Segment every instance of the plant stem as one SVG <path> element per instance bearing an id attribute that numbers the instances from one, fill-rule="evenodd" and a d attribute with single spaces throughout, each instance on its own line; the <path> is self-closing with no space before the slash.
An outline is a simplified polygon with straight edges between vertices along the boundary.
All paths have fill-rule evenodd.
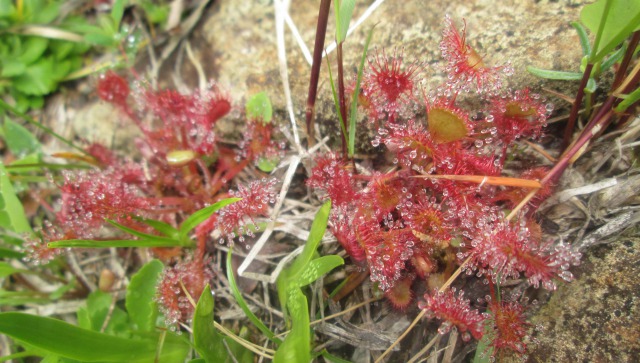
<path id="1" fill-rule="evenodd" d="M 616 73 L 614 81 L 611 87 L 612 89 L 616 89 L 621 83 L 630 64 L 632 58 L 634 54 L 635 49 L 638 45 L 640 41 L 640 30 L 633 33 L 624 56 Z"/>
<path id="2" fill-rule="evenodd" d="M 578 112 L 581 104 L 584 97 L 584 90 L 590 77 L 591 72 L 593 67 L 593 63 L 588 63 L 586 67 L 574 101 L 567 124 L 565 130 L 562 145 L 562 149 L 564 149 L 569 145 L 573 130 L 574 130 L 576 121 L 578 116 Z"/>
<path id="3" fill-rule="evenodd" d="M 577 140 L 571 144 L 569 148 L 564 152 L 562 156 L 554 166 L 540 182 L 543 184 L 550 182 L 555 182 L 561 175 L 568 166 L 569 164 L 573 162 L 576 155 L 594 136 L 597 133 L 605 128 L 611 119 L 613 105 L 617 98 L 610 95 L 598 112 L 587 125 L 581 133 Z"/>
<path id="4" fill-rule="evenodd" d="M 337 53 L 338 73 L 338 80 L 339 106 L 343 124 L 344 129 L 348 129 L 347 120 L 346 96 L 345 91 L 344 80 L 343 57 L 342 47 L 343 43 L 339 42 L 336 49 Z M 342 134 L 342 148 L 343 158 L 347 159 L 347 142 L 344 134 Z"/>
<path id="5" fill-rule="evenodd" d="M 331 0 L 322 0 L 320 5 L 316 30 L 316 36 L 314 46 L 313 60 L 312 65 L 307 102 L 306 113 L 306 124 L 308 139 L 308 145 L 312 147 L 315 143 L 314 134 L 314 126 L 315 104 L 316 98 L 323 51 L 330 8 Z"/>

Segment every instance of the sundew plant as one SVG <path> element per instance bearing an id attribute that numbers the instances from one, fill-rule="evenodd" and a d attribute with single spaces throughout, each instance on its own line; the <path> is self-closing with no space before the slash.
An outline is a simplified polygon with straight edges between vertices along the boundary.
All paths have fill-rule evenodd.
<path id="1" fill-rule="evenodd" d="M 307 362 L 315 360 L 343 362 L 359 348 L 358 334 L 375 341 L 362 359 L 391 362 L 408 359 L 408 353 L 393 351 L 419 322 L 432 340 L 413 332 L 425 348 L 409 360 L 415 362 L 445 335 L 460 337 L 464 358 L 475 349 L 475 362 L 499 361 L 510 356 L 525 359 L 534 341 L 529 317 L 536 305 L 529 300 L 574 279 L 571 269 L 579 264 L 585 248 L 550 237 L 540 223 L 539 207 L 558 189 L 560 176 L 612 122 L 623 133 L 628 131 L 640 101 L 640 63 L 638 59 L 640 7 L 623 0 L 601 0 L 584 8 L 580 24 L 575 23 L 585 57 L 579 74 L 530 68 L 531 73 L 548 78 L 581 80 L 565 130 L 564 149 L 555 160 L 535 145 L 544 135 L 555 106 L 540 91 L 513 82 L 514 68 L 507 60 L 493 64 L 475 48 L 465 20 L 446 15 L 441 23 L 440 60 L 423 59 L 400 48 L 375 47 L 375 27 L 369 30 L 359 64 L 343 65 L 355 0 L 333 1 L 337 60 L 322 57 L 331 1 L 321 0 L 306 111 L 306 140 L 299 139 L 294 109 L 289 109 L 293 129 L 285 127 L 267 92 L 246 95 L 246 101 L 234 100 L 226 87 L 212 80 L 190 93 L 160 86 L 134 69 L 111 69 L 95 77 L 95 95 L 139 132 L 133 141 L 136 155 L 126 155 L 99 143 L 67 140 L 5 100 L 0 100 L 0 110 L 35 126 L 73 148 L 52 155 L 59 163 L 43 163 L 40 142 L 24 127 L 6 117 L 2 134 L 12 163 L 0 163 L 0 225 L 3 229 L 0 270 L 7 286 L 20 286 L 4 292 L 9 303 L 0 313 L 0 331 L 12 339 L 5 360 L 36 356 L 48 361 L 213 362 Z M 335 105 L 335 135 L 316 135 L 315 100 L 323 63 Z M 147 12 L 149 30 L 154 32 L 169 6 L 142 1 L 134 7 L 118 0 L 111 11 L 117 16 L 104 26 L 115 34 L 120 23 L 139 19 L 138 5 Z M 350 318 L 375 327 L 370 314 L 381 316 L 413 316 L 413 322 L 390 341 L 350 322 Z M 23 306 L 82 298 L 82 304 L 67 321 L 20 312 Z M 82 270 L 107 248 L 111 260 L 124 261 L 116 273 L 106 268 L 93 274 L 95 284 Z M 612 68 L 615 73 L 611 89 L 598 104 L 599 75 Z M 24 276 L 31 276 L 63 286 L 43 295 Z M 53 192 L 28 194 L 29 187 L 46 183 Z M 220 131 L 225 120 L 240 128 L 230 136 Z M 428 86 L 431 75 L 442 76 L 440 85 Z M 584 128 L 572 137 L 580 113 Z M 325 328 L 337 317 L 342 330 Z M 34 199 L 38 207 L 24 217 Z M 182 49 L 193 59 L 189 44 Z M 46 174 L 32 174 L 46 167 Z"/>
<path id="2" fill-rule="evenodd" d="M 447 81 L 433 90 L 422 89 L 418 81 L 424 68 L 417 60 L 406 65 L 401 51 L 390 53 L 379 51 L 370 56 L 362 81 L 362 105 L 368 116 L 367 127 L 373 127 L 375 135 L 371 143 L 377 150 L 391 154 L 392 165 L 376 170 L 355 170 L 349 160 L 332 153 L 319 156 L 307 184 L 333 203 L 331 231 L 352 259 L 385 295 L 395 308 L 402 310 L 416 303 L 429 318 L 441 320 L 441 334 L 457 328 L 463 340 L 480 339 L 486 333 L 494 336 L 491 345 L 497 355 L 503 348 L 525 353 L 523 307 L 516 302 L 498 295 L 498 287 L 502 282 L 523 277 L 533 287 L 554 290 L 559 280 L 572 281 L 569 267 L 579 263 L 580 253 L 568 245 L 555 243 L 544 238 L 534 216 L 535 206 L 553 191 L 550 185 L 539 191 L 535 201 L 517 213 L 514 209 L 532 188 L 541 188 L 537 182 L 548 170 L 539 164 L 503 177 L 507 157 L 519 139 L 540 137 L 552 108 L 541 96 L 527 89 L 513 90 L 506 86 L 513 71 L 509 64 L 490 66 L 467 44 L 464 26 L 460 31 L 452 19 L 447 16 L 440 45 Z M 488 287 L 481 304 L 471 304 L 464 290 L 439 291 L 457 269 L 481 279 Z M 479 106 L 474 110 L 464 109 L 456 102 L 463 98 L 473 98 Z M 415 112 L 415 103 L 424 106 L 424 113 Z M 426 290 L 425 296 L 417 296 L 416 291 Z"/>

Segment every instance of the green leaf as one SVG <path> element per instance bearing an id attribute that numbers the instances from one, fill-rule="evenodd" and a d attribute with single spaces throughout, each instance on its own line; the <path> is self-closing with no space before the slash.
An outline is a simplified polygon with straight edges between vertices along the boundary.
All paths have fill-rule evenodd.
<path id="1" fill-rule="evenodd" d="M 345 41 L 347 34 L 350 22 L 352 18 L 355 5 L 355 0 L 340 0 L 339 8 L 334 1 L 334 8 L 337 9 L 336 34 L 336 42 L 341 43 Z"/>
<path id="2" fill-rule="evenodd" d="M 159 356 L 156 357 L 159 340 L 159 335 L 147 336 L 140 339 L 129 339 L 110 335 L 80 328 L 62 321 L 50 318 L 12 312 L 0 313 L 0 331 L 10 337 L 25 343 L 34 348 L 63 357 L 85 362 L 121 362 L 144 363 L 161 362 L 166 363 L 183 361 L 188 353 L 189 346 L 185 339 L 170 333 L 166 333 Z"/>
<path id="3" fill-rule="evenodd" d="M 156 295 L 157 287 L 164 265 L 159 260 L 155 259 L 146 264 L 136 273 L 132 277 L 127 290 L 125 302 L 125 306 L 135 330 L 151 332 L 154 331 L 156 319 L 158 315 L 158 307 L 155 299 Z"/>
<path id="4" fill-rule="evenodd" d="M 306 297 L 299 288 L 291 289 L 289 294 L 287 308 L 292 320 L 292 326 L 291 330 L 284 341 L 276 351 L 273 362 L 278 363 L 298 362 L 299 363 L 310 362 L 311 358 L 310 351 L 311 351 L 310 342 L 310 323 Z"/>
<path id="5" fill-rule="evenodd" d="M 49 318 L 13 312 L 0 313 L 0 332 L 37 348 L 65 357 L 87 362 L 121 361 L 138 362 L 152 362 L 155 356 L 156 344 L 155 339 L 135 340 L 122 338 L 77 327 L 62 321 Z"/>
<path id="6" fill-rule="evenodd" d="M 56 88 L 58 82 L 51 76 L 54 72 L 52 59 L 48 58 L 44 58 L 39 61 L 29 66 L 23 74 L 13 79 L 13 86 L 19 91 L 27 95 L 38 96 L 48 94 Z"/>
<path id="7" fill-rule="evenodd" d="M 199 355 L 207 362 L 224 362 L 227 358 L 227 351 L 224 345 L 223 336 L 218 332 L 214 326 L 214 300 L 209 285 L 206 285 L 198 301 L 193 317 L 193 336 L 194 346 Z"/>
<path id="8" fill-rule="evenodd" d="M 23 207 L 20 201 L 16 195 L 8 175 L 2 162 L 0 162 L 0 227 L 18 233 L 26 233 L 31 232 L 31 228 L 25 215 Z"/>
<path id="9" fill-rule="evenodd" d="M 28 36 L 22 46 L 24 50 L 22 54 L 17 58 L 17 60 L 27 65 L 29 65 L 35 62 L 42 57 L 48 46 L 49 42 L 46 38 L 32 36 Z"/>
<path id="10" fill-rule="evenodd" d="M 349 361 L 336 356 L 331 354 L 325 349 L 323 349 L 321 353 L 322 357 L 324 357 L 327 362 L 334 363 L 353 363 Z"/>
<path id="11" fill-rule="evenodd" d="M 241 363 L 254 363 L 254 356 L 253 352 L 248 349 L 235 340 L 229 338 L 225 338 L 225 342 L 227 343 L 228 349 L 234 357 L 236 362 Z M 241 326 L 238 336 L 245 340 L 249 340 L 251 334 L 249 330 L 246 326 Z"/>
<path id="12" fill-rule="evenodd" d="M 300 287 L 303 287 L 315 281 L 324 275 L 332 270 L 336 267 L 344 264 L 344 260 L 340 256 L 336 255 L 330 255 L 326 256 L 320 257 L 309 262 L 309 263 L 303 272 L 299 276 L 296 280 L 296 284 Z"/>
<path id="13" fill-rule="evenodd" d="M 115 0 L 112 6 L 111 13 L 111 19 L 113 20 L 113 24 L 115 24 L 118 28 L 123 16 L 126 3 L 126 0 Z"/>
<path id="14" fill-rule="evenodd" d="M 570 72 L 550 70 L 541 69 L 536 67 L 531 66 L 527 66 L 527 71 L 532 74 L 539 77 L 547 79 L 560 80 L 581 80 L 584 74 L 577 72 Z"/>
<path id="15" fill-rule="evenodd" d="M 27 155 L 24 155 L 21 159 L 13 161 L 10 165 L 6 165 L 5 167 L 11 174 L 16 175 L 34 172 L 42 173 L 42 168 L 45 166 L 41 162 L 42 153 L 39 150 L 35 152 Z M 16 185 L 13 186 L 17 189 Z M 67 169 L 66 167 L 61 169 Z"/>
<path id="16" fill-rule="evenodd" d="M 236 202 L 242 199 L 240 198 L 228 198 L 217 202 L 210 206 L 201 209 L 197 211 L 187 218 L 181 225 L 179 229 L 179 237 L 180 241 L 185 241 L 187 237 L 188 233 L 200 224 L 205 221 L 209 218 L 216 212 L 220 209 L 228 205 Z"/>
<path id="17" fill-rule="evenodd" d="M 571 24 L 576 30 L 578 34 L 580 42 L 582 48 L 583 56 L 589 56 L 591 53 L 591 44 L 590 44 L 586 30 L 582 24 L 578 22 L 571 22 Z"/>
<path id="18" fill-rule="evenodd" d="M 15 155 L 19 157 L 40 151 L 41 146 L 36 137 L 28 130 L 23 126 L 13 121 L 7 117 L 5 117 L 3 131 L 3 137 L 10 151 Z"/>
<path id="19" fill-rule="evenodd" d="M 602 63 L 600 69 L 601 71 L 605 71 L 612 67 L 612 66 L 620 60 L 621 60 L 625 53 L 627 48 L 626 46 L 622 46 L 612 54 L 605 60 Z"/>
<path id="20" fill-rule="evenodd" d="M 279 344 L 281 343 L 281 340 L 275 337 L 275 334 L 271 331 L 269 329 L 251 310 L 247 304 L 237 286 L 234 275 L 231 261 L 233 248 L 230 248 L 227 254 L 226 264 L 227 278 L 229 282 L 230 289 L 236 301 L 247 317 L 267 338 Z"/>
<path id="21" fill-rule="evenodd" d="M 355 150 L 355 136 L 356 132 L 357 110 L 357 104 L 359 96 L 360 86 L 361 81 L 368 49 L 373 33 L 374 27 L 372 27 L 369 31 L 364 47 L 359 69 L 358 68 L 358 72 L 355 91 L 352 101 L 351 108 L 349 123 L 349 133 L 348 150 L 349 156 L 353 157 Z"/>
<path id="22" fill-rule="evenodd" d="M 0 306 L 17 306 L 27 304 L 40 304 L 52 302 L 49 297 L 38 292 L 30 291 L 12 291 L 0 290 Z"/>
<path id="23" fill-rule="evenodd" d="M 488 363 L 492 362 L 493 351 L 493 347 L 491 345 L 493 337 L 491 324 L 485 323 L 484 335 L 483 336 L 478 343 L 474 357 L 472 363 Z"/>
<path id="24" fill-rule="evenodd" d="M 271 123 L 272 117 L 272 106 L 269 97 L 266 92 L 261 92 L 254 95 L 247 101 L 246 108 L 246 115 L 249 120 L 256 120 L 265 124 Z"/>
<path id="25" fill-rule="evenodd" d="M 140 238 L 141 239 L 149 242 L 153 241 L 154 243 L 159 242 L 163 244 L 163 246 L 170 245 L 180 245 L 180 241 L 170 238 L 144 233 L 120 224 L 114 221 L 109 219 L 105 219 L 105 221 L 117 228 L 123 231 Z"/>
<path id="26" fill-rule="evenodd" d="M 149 22 L 153 24 L 159 24 L 163 23 L 167 20 L 169 13 L 169 8 L 168 4 L 155 4 L 150 1 L 142 1 L 139 5 L 141 6 Z"/>
<path id="27" fill-rule="evenodd" d="M 25 8 L 29 7 L 25 12 L 29 13 L 29 18 L 27 22 L 38 24 L 47 24 L 52 22 L 59 16 L 60 12 L 60 6 L 62 2 L 53 1 L 39 2 L 25 2 Z"/>
<path id="28" fill-rule="evenodd" d="M 112 248 L 139 247 L 143 248 L 158 247 L 176 247 L 183 246 L 176 241 L 171 240 L 171 243 L 160 240 L 83 240 L 78 239 L 74 240 L 61 240 L 47 243 L 49 248 L 61 248 L 65 247 L 74 248 Z"/>
<path id="29" fill-rule="evenodd" d="M 0 69 L 0 75 L 4 78 L 9 78 L 18 76 L 24 73 L 27 67 L 25 63 L 17 59 L 12 58 L 10 59 L 2 59 L 1 71 Z"/>
<path id="30" fill-rule="evenodd" d="M 287 300 L 289 295 L 293 289 L 299 289 L 298 279 L 302 273 L 306 270 L 316 253 L 317 248 L 326 230 L 328 220 L 331 207 L 331 201 L 329 200 L 317 212 L 311 227 L 308 239 L 301 253 L 293 262 L 290 267 L 283 270 L 279 275 L 276 282 L 279 301 L 283 307 L 287 306 Z"/>
<path id="31" fill-rule="evenodd" d="M 626 111 L 628 107 L 639 101 L 640 101 L 640 88 L 638 88 L 629 94 L 624 96 L 622 101 L 616 106 L 615 111 L 618 112 L 622 112 Z"/>
<path id="32" fill-rule="evenodd" d="M 101 33 L 100 31 L 95 33 L 89 33 L 84 36 L 85 41 L 89 42 L 90 44 L 109 47 L 117 44 L 116 40 L 115 40 L 113 35 Z"/>
<path id="33" fill-rule="evenodd" d="M 304 270 L 313 257 L 325 233 L 331 208 L 331 201 L 329 200 L 323 204 L 323 205 L 317 212 L 311 227 L 307 241 L 301 253 L 287 270 L 291 276 L 297 276 Z"/>
<path id="34" fill-rule="evenodd" d="M 179 239 L 179 233 L 178 229 L 167 223 L 161 221 L 149 219 L 139 219 L 139 221 L 148 225 L 153 228 L 157 231 L 172 239 Z"/>
<path id="35" fill-rule="evenodd" d="M 95 290 L 89 295 L 86 301 L 86 307 L 78 309 L 78 319 L 80 327 L 98 332 L 102 330 L 106 320 L 107 322 L 104 332 L 110 335 L 117 335 L 125 337 L 129 337 L 128 320 L 127 314 L 123 310 L 116 306 L 112 308 L 114 300 L 111 294 L 99 290 Z"/>
<path id="36" fill-rule="evenodd" d="M 260 157 L 258 160 L 257 167 L 262 171 L 266 173 L 270 173 L 272 171 L 277 167 L 278 163 L 278 158 L 270 158 Z"/>
<path id="37" fill-rule="evenodd" d="M 596 90 L 597 88 L 597 84 L 594 78 L 589 78 L 587 82 L 587 84 L 584 89 L 585 92 L 589 94 L 593 94 Z"/>
<path id="38" fill-rule="evenodd" d="M 581 12 L 580 17 L 582 22 L 596 37 L 590 59 L 590 63 L 595 63 L 601 60 L 616 47 L 622 43 L 633 31 L 640 30 L 640 2 L 636 0 L 599 0 L 591 4 L 584 6 Z"/>

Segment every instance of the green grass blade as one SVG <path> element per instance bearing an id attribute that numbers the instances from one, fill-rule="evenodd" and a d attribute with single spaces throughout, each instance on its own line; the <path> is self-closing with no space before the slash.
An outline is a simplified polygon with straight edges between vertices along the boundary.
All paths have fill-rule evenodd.
<path id="1" fill-rule="evenodd" d="M 367 54 L 369 45 L 372 38 L 374 27 L 372 27 L 369 31 L 366 41 L 365 41 L 363 53 L 358 71 L 356 85 L 352 101 L 351 107 L 351 111 L 349 117 L 348 153 L 350 157 L 353 157 L 355 150 L 355 138 L 356 130 L 357 112 L 357 108 L 361 82 Z"/>
<path id="2" fill-rule="evenodd" d="M 198 301 L 193 317 L 193 336 L 194 346 L 199 355 L 207 362 L 225 362 L 228 354 L 223 342 L 223 336 L 217 332 L 213 324 L 214 318 L 214 301 L 209 284 L 204 289 Z"/>
<path id="3" fill-rule="evenodd" d="M 125 304 L 126 309 L 136 330 L 151 332 L 154 331 L 158 310 L 155 299 L 157 288 L 157 284 L 160 278 L 164 265 L 158 260 L 152 260 L 146 264 L 136 273 L 132 277 L 127 289 Z"/>
<path id="4" fill-rule="evenodd" d="M 27 233 L 32 231 L 24 212 L 24 209 L 20 201 L 16 195 L 8 174 L 2 162 L 0 162 L 0 227 L 17 233 Z"/>
<path id="5" fill-rule="evenodd" d="M 229 282 L 230 289 L 236 301 L 243 311 L 247 317 L 267 338 L 273 341 L 278 344 L 282 342 L 280 339 L 276 338 L 274 333 L 270 331 L 268 327 L 251 311 L 238 288 L 235 279 L 233 272 L 233 268 L 231 263 L 232 253 L 232 248 L 230 248 L 227 255 L 226 266 L 227 274 L 227 278 Z"/>
<path id="6" fill-rule="evenodd" d="M 150 362 L 154 360 L 156 347 L 155 340 L 150 339 L 140 340 L 125 339 L 77 327 L 62 321 L 46 317 L 36 316 L 13 312 L 0 313 L 0 332 L 42 350 L 65 357 L 87 362 L 103 362 L 107 361 Z"/>
<path id="7" fill-rule="evenodd" d="M 216 212 L 220 209 L 228 205 L 237 202 L 242 198 L 228 198 L 217 202 L 207 207 L 201 209 L 197 211 L 187 218 L 181 225 L 179 229 L 179 239 L 182 241 L 186 240 L 188 234 L 196 227 L 201 223 L 205 221 L 209 218 Z"/>
<path id="8" fill-rule="evenodd" d="M 336 90 L 334 80 L 332 76 L 331 66 L 329 61 L 327 61 L 328 72 L 329 72 L 330 83 L 332 91 L 333 98 L 334 100 L 334 104 L 336 111 L 336 115 L 338 115 L 339 123 L 343 134 L 346 139 L 347 137 L 347 132 L 344 121 L 343 121 L 340 109 L 337 91 Z M 327 55 L 327 60 L 330 58 Z"/>
<path id="9" fill-rule="evenodd" d="M 47 303 L 51 302 L 51 298 L 44 294 L 38 292 L 32 291 L 8 291 L 0 289 L 0 306 L 17 306 L 27 304 L 36 304 Z"/>
<path id="10" fill-rule="evenodd" d="M 577 72 L 570 72 L 550 70 L 541 69 L 536 67 L 531 66 L 527 66 L 527 71 L 532 74 L 539 77 L 547 79 L 560 80 L 581 80 L 584 74 Z"/>
<path id="11" fill-rule="evenodd" d="M 85 240 L 78 239 L 74 240 L 62 240 L 47 243 L 49 248 L 61 248 L 65 247 L 74 248 L 111 248 L 140 247 L 144 248 L 157 247 L 172 247 L 183 246 L 176 241 L 171 240 L 171 243 L 163 240 Z"/>
<path id="12" fill-rule="evenodd" d="M 179 232 L 176 228 L 169 224 L 158 220 L 146 219 L 139 219 L 139 221 L 148 225 L 153 228 L 157 231 L 167 236 L 172 239 L 179 239 Z"/>
<path id="13" fill-rule="evenodd" d="M 166 243 L 174 243 L 179 245 L 179 241 L 174 239 L 161 236 L 153 235 L 138 231 L 120 224 L 114 221 L 109 219 L 105 219 L 106 222 L 119 229 L 134 236 L 138 237 L 143 240 L 147 240 L 162 241 Z"/>

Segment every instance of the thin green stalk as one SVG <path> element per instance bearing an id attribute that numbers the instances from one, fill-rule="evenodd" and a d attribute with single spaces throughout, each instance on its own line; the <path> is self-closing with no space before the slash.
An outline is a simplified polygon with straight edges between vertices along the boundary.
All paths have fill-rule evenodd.
<path id="1" fill-rule="evenodd" d="M 598 29 L 594 41 L 593 50 L 589 56 L 588 61 L 589 64 L 593 64 L 595 56 L 598 54 L 598 49 L 602 36 L 608 15 L 610 11 L 611 7 L 611 0 L 606 0 L 601 20 L 599 24 Z"/>
<path id="2" fill-rule="evenodd" d="M 347 133 L 347 130 L 345 126 L 345 123 L 342 118 L 340 111 L 337 92 L 335 87 L 335 83 L 332 74 L 330 60 L 328 54 L 327 57 L 327 67 L 329 75 L 330 84 L 332 92 L 334 103 L 336 109 L 336 113 L 338 116 L 343 136 L 346 137 Z"/>
<path id="3" fill-rule="evenodd" d="M 370 29 L 366 40 L 364 46 L 363 52 L 358 70 L 356 84 L 352 101 L 351 105 L 351 109 L 349 123 L 349 156 L 353 157 L 355 150 L 355 136 L 356 132 L 357 112 L 358 101 L 360 90 L 360 86 L 363 74 L 364 67 L 369 45 L 372 38 L 374 26 Z"/>

